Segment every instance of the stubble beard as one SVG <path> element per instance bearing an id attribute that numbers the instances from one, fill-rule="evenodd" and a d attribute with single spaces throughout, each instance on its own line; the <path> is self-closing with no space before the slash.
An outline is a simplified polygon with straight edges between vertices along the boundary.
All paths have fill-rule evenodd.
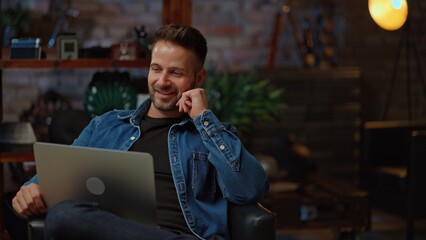
<path id="1" fill-rule="evenodd" d="M 170 112 L 178 110 L 178 108 L 176 105 L 180 96 L 180 94 L 179 94 L 174 98 L 170 100 L 164 100 L 155 97 L 156 92 L 153 87 L 150 86 L 149 88 L 149 92 L 150 98 L 155 108 L 161 111 L 168 112 Z"/>

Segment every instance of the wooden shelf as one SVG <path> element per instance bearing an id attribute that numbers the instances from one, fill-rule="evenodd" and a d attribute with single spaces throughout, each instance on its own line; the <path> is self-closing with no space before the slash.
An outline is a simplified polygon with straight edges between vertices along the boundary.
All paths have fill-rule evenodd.
<path id="1" fill-rule="evenodd" d="M 100 59 L 89 59 L 67 60 L 50 60 L 24 59 L 16 59 L 12 60 L 0 60 L 0 69 L 15 68 L 46 68 L 61 69 L 84 68 L 130 68 L 149 67 L 149 59 L 128 60 Z"/>
<path id="2" fill-rule="evenodd" d="M 1 152 L 0 155 L 0 164 L 6 163 L 21 162 L 34 161 L 34 156 L 33 152 Z"/>

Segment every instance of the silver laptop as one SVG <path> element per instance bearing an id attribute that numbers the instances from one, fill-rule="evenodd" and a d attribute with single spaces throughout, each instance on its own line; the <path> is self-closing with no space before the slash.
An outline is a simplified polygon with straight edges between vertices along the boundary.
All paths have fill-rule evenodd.
<path id="1" fill-rule="evenodd" d="M 34 146 L 34 153 L 40 188 L 45 202 L 48 208 L 63 200 L 88 200 L 97 202 L 101 208 L 127 219 L 147 224 L 156 224 L 156 202 L 153 157 L 148 153 L 119 151 L 48 143 L 36 142 Z"/>

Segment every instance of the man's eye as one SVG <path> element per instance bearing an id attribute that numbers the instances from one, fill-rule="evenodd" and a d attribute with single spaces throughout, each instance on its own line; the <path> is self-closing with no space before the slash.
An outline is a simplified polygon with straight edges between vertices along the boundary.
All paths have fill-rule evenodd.
<path id="1" fill-rule="evenodd" d="M 159 67 L 153 66 L 151 68 L 152 71 L 157 72 L 161 71 L 161 69 Z"/>
<path id="2" fill-rule="evenodd" d="M 173 71 L 172 74 L 176 76 L 183 76 L 183 73 L 179 71 Z"/>

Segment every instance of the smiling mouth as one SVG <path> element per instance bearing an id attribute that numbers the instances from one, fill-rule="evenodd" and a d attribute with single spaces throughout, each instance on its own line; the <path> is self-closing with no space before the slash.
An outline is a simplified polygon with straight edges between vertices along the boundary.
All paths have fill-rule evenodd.
<path id="1" fill-rule="evenodd" d="M 175 92 L 173 91 L 162 91 L 158 90 L 156 91 L 157 93 L 160 97 L 162 96 L 167 97 L 174 96 L 175 94 Z"/>

